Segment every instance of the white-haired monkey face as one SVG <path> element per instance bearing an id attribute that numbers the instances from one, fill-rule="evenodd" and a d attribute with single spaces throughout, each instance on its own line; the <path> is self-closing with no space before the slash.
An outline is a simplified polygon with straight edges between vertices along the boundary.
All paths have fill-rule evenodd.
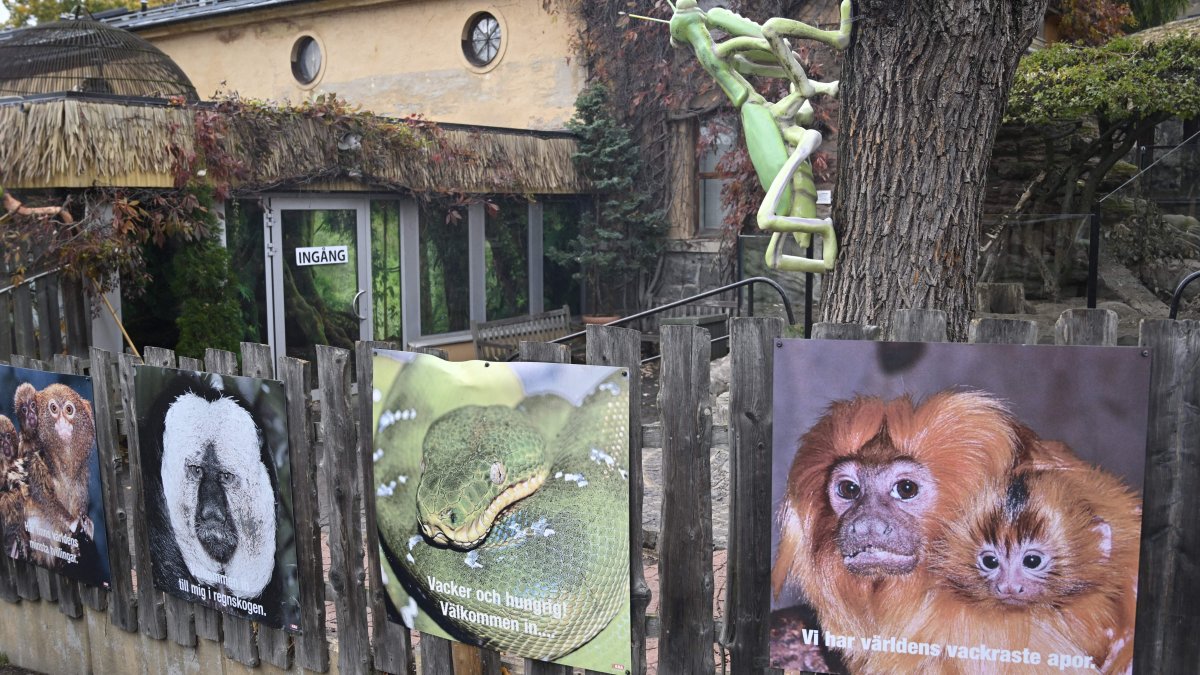
<path id="1" fill-rule="evenodd" d="M 262 436 L 249 412 L 229 397 L 211 401 L 190 393 L 181 396 L 170 405 L 165 418 L 161 472 L 164 495 L 174 534 L 189 572 L 203 583 L 223 587 L 239 597 L 256 597 L 270 581 L 275 564 L 276 530 L 274 495 L 268 471 L 261 458 Z"/>

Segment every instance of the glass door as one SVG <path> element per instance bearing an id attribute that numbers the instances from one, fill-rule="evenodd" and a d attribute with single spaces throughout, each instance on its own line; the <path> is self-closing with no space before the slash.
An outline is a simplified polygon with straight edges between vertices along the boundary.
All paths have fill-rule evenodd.
<path id="1" fill-rule="evenodd" d="M 270 340 L 276 355 L 285 355 L 315 362 L 315 346 L 321 344 L 352 350 L 355 340 L 371 340 L 370 240 L 368 202 L 365 198 L 271 198 L 267 200 L 264 216 L 270 295 Z"/>

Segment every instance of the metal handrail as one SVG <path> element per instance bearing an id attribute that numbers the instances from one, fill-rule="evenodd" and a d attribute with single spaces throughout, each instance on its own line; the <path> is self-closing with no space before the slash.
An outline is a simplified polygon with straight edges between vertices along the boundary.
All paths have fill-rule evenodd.
<path id="1" fill-rule="evenodd" d="M 752 277 L 691 296 L 603 324 L 605 326 L 618 326 L 708 297 L 755 283 L 766 283 L 778 292 L 783 302 L 789 325 L 795 325 L 794 316 L 790 302 L 783 288 L 775 281 L 766 277 Z M 586 329 L 549 341 L 553 343 L 565 342 L 586 335 Z"/>
<path id="2" fill-rule="evenodd" d="M 1185 288 L 1192 282 L 1200 277 L 1200 270 L 1190 274 L 1182 280 L 1176 289 L 1172 297 L 1170 308 L 1169 318 L 1173 320 L 1176 319 L 1179 307 Z"/>

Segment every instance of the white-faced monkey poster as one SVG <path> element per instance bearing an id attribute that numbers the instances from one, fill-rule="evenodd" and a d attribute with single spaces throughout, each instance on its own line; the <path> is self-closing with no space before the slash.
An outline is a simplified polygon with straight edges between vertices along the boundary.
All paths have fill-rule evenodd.
<path id="1" fill-rule="evenodd" d="M 1139 348 L 1067 347 L 785 340 L 775 349 L 771 665 L 828 673 L 1132 673 L 1149 383 L 1150 357 Z"/>
<path id="2" fill-rule="evenodd" d="M 628 426 L 629 422 L 628 372 L 610 367 L 529 363 L 446 362 L 431 356 L 379 350 L 374 359 L 374 474 L 382 569 L 393 619 L 420 631 L 521 656 L 612 673 L 627 673 L 630 667 Z"/>
<path id="3" fill-rule="evenodd" d="M 0 366 L 0 539 L 4 555 L 38 565 L 91 585 L 108 587 L 110 574 L 98 455 L 95 440 L 95 416 L 90 378 Z"/>
<path id="4" fill-rule="evenodd" d="M 299 616 L 295 534 L 292 517 L 291 469 L 286 416 L 286 398 L 281 382 L 145 366 L 139 366 L 135 372 L 138 432 L 154 585 L 166 593 L 276 628 L 298 633 Z"/>

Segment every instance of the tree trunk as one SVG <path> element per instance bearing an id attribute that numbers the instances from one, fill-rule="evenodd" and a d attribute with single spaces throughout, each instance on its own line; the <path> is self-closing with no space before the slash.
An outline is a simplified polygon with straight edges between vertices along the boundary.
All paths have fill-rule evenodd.
<path id="1" fill-rule="evenodd" d="M 829 275 L 821 320 L 889 326 L 894 310 L 911 308 L 944 309 L 951 338 L 965 339 L 974 292 L 979 225 L 987 166 L 1015 67 L 1043 19 L 1047 0 L 857 0 L 855 29 L 841 83 L 838 172 L 833 216 L 842 248 L 836 267 Z"/>

